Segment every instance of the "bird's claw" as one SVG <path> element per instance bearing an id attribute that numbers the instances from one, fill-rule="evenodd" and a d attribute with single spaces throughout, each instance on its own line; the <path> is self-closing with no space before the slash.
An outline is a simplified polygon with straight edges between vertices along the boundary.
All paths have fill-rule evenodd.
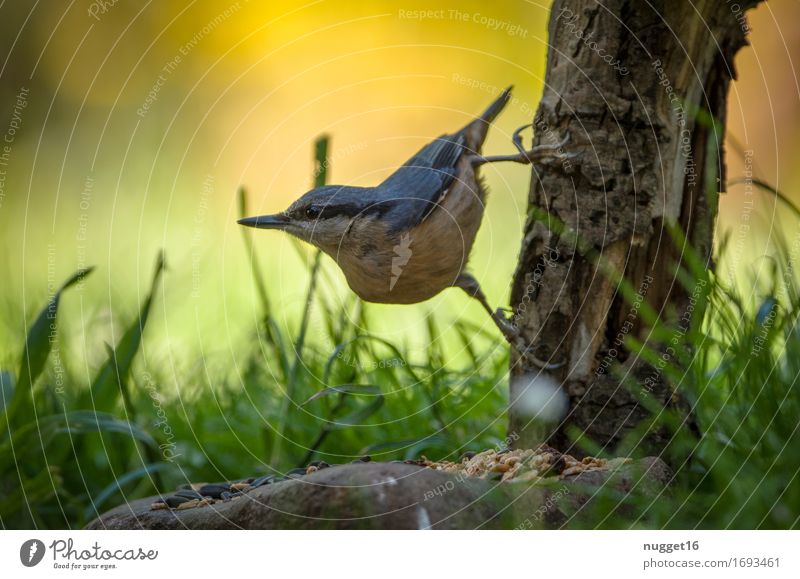
<path id="1" fill-rule="evenodd" d="M 567 153 L 563 151 L 563 147 L 570 141 L 570 137 L 569 132 L 559 143 L 546 144 L 538 145 L 528 150 L 526 150 L 522 142 L 521 131 L 534 125 L 527 124 L 519 128 L 513 133 L 512 142 L 519 153 L 512 155 L 484 156 L 479 154 L 471 155 L 470 160 L 474 166 L 478 166 L 489 163 L 500 162 L 513 162 L 525 164 L 543 163 L 554 159 L 564 162 L 578 157 L 577 153 Z"/>
<path id="2" fill-rule="evenodd" d="M 498 308 L 492 315 L 493 319 L 503 335 L 510 344 L 514 344 L 520 336 L 517 326 L 506 318 L 503 308 Z"/>
<path id="3" fill-rule="evenodd" d="M 510 345 L 516 347 L 519 352 L 523 352 L 523 355 L 527 361 L 541 369 L 546 370 L 552 370 L 559 369 L 567 364 L 563 361 L 555 363 L 542 360 L 529 351 L 530 349 L 523 341 L 517 325 L 505 317 L 506 308 L 497 308 L 492 316 L 496 324 Z"/>
<path id="4" fill-rule="evenodd" d="M 533 123 L 530 123 L 517 128 L 514 132 L 512 136 L 512 141 L 515 146 L 520 154 L 527 157 L 527 153 L 522 142 L 521 132 L 526 129 L 534 126 Z"/>
<path id="5" fill-rule="evenodd" d="M 542 161 L 546 159 L 554 159 L 562 161 L 572 159 L 578 156 L 576 153 L 567 153 L 562 150 L 570 141 L 570 135 L 568 131 L 564 138 L 557 143 L 543 144 L 532 147 L 530 150 L 525 150 L 521 142 L 518 132 L 515 132 L 512 139 L 522 155 L 532 164 L 538 161 Z M 530 125 L 525 125 L 516 131 L 520 131 Z"/>

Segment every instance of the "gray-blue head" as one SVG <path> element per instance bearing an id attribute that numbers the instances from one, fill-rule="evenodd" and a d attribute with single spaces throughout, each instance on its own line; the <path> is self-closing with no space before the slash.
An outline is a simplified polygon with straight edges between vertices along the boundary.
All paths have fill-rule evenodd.
<path id="1" fill-rule="evenodd" d="M 371 188 L 331 185 L 316 188 L 306 193 L 282 213 L 239 219 L 239 224 L 256 228 L 282 230 L 333 255 L 337 253 L 346 239 L 348 231 L 353 225 L 354 220 L 369 218 L 381 209 L 370 194 Z"/>

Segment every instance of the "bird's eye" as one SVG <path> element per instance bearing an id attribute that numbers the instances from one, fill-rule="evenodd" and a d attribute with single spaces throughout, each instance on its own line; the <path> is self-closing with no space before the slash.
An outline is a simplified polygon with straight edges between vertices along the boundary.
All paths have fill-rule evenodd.
<path id="1" fill-rule="evenodd" d="M 321 208 L 313 205 L 306 208 L 305 213 L 305 217 L 309 219 L 314 219 L 320 216 L 321 212 Z"/>

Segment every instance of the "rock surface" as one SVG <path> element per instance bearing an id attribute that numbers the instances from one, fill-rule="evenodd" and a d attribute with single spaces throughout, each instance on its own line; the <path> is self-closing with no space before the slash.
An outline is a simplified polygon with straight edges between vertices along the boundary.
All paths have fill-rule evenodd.
<path id="1" fill-rule="evenodd" d="M 672 476 L 669 468 L 657 458 L 649 458 L 623 465 L 614 470 L 597 470 L 554 478 L 546 484 L 519 482 L 505 483 L 449 474 L 431 469 L 407 464 L 387 463 L 348 464 L 319 470 L 301 478 L 262 486 L 232 500 L 183 510 L 151 509 L 151 504 L 159 497 L 143 499 L 119 506 L 91 522 L 87 528 L 92 529 L 436 529 L 565 528 L 579 522 L 586 505 L 593 500 L 598 487 L 606 485 L 621 493 L 627 493 L 636 488 L 652 495 L 663 489 Z"/>

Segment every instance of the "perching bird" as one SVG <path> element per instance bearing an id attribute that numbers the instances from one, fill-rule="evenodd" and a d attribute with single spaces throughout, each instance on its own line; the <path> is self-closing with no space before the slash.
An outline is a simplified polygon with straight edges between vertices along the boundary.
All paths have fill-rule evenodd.
<path id="1" fill-rule="evenodd" d="M 335 260 L 342 270 L 351 289 L 364 301 L 393 304 L 410 304 L 424 301 L 451 287 L 461 288 L 479 301 L 508 340 L 513 341 L 518 334 L 515 326 L 507 320 L 502 311 L 491 308 L 477 281 L 466 269 L 468 258 L 483 216 L 486 192 L 477 175 L 478 167 L 485 162 L 506 161 L 530 163 L 535 159 L 554 154 L 562 145 L 543 145 L 526 152 L 522 147 L 518 129 L 513 136 L 519 155 L 482 157 L 480 151 L 490 125 L 509 101 L 511 90 L 509 86 L 483 114 L 455 133 L 441 136 L 425 146 L 377 187 L 323 186 L 307 192 L 282 213 L 239 219 L 238 224 L 265 229 L 279 229 L 316 246 Z"/>

